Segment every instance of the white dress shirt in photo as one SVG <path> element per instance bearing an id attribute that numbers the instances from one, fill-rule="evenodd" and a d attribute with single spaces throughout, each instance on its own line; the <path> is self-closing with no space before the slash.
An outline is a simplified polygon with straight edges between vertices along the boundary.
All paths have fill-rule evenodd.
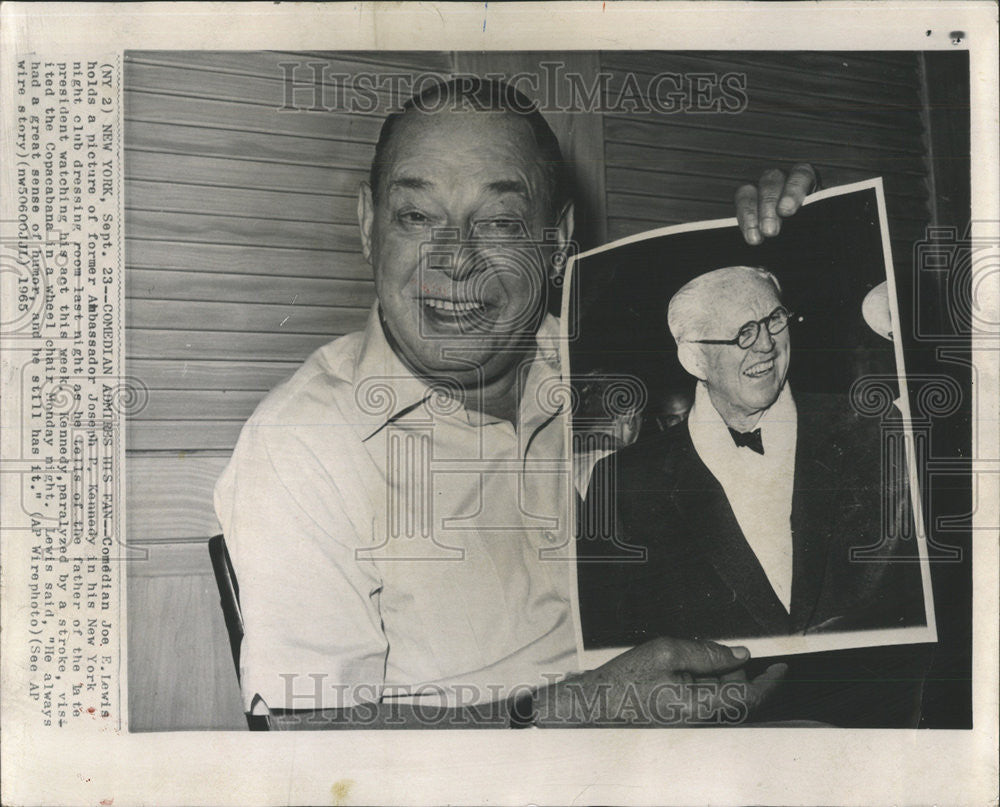
<path id="1" fill-rule="evenodd" d="M 723 488 L 743 535 L 757 558 L 780 601 L 790 611 L 793 567 L 791 520 L 797 423 L 796 408 L 787 382 L 775 403 L 761 416 L 753 429 L 760 428 L 764 454 L 736 445 L 727 425 L 713 405 L 705 382 L 699 382 L 689 420 L 691 438 L 698 455 Z"/>

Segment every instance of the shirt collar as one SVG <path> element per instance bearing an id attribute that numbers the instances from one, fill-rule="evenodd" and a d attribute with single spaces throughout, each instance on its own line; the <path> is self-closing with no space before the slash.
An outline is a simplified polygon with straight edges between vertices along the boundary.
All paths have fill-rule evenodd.
<path id="1" fill-rule="evenodd" d="M 736 447 L 729 434 L 727 425 L 712 403 L 705 381 L 699 381 L 696 387 L 695 400 L 688 418 L 690 431 L 695 442 L 704 442 L 705 438 L 713 437 L 719 440 L 724 434 L 726 444 Z M 763 441 L 770 431 L 785 431 L 790 427 L 794 429 L 796 422 L 796 409 L 789 384 L 787 380 L 775 402 L 762 414 L 754 428 L 760 428 Z"/>
<path id="2" fill-rule="evenodd" d="M 396 354 L 389 343 L 382 325 L 377 301 L 371 309 L 364 329 L 353 380 L 355 400 L 358 412 L 358 430 L 363 440 L 367 440 L 387 425 L 417 411 L 426 414 L 421 404 L 437 391 L 413 373 Z M 539 388 L 547 379 L 559 377 L 559 320 L 547 313 L 536 335 L 538 349 L 522 400 L 520 416 L 522 423 L 534 422 L 540 416 L 550 419 L 556 412 L 545 411 L 543 390 Z M 468 412 L 470 423 L 484 425 L 496 420 L 483 415 Z"/>

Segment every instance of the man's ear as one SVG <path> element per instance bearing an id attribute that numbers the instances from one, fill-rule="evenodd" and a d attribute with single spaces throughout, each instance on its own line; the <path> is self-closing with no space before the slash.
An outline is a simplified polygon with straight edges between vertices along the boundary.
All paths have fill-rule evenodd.
<path id="1" fill-rule="evenodd" d="M 690 342 L 680 342 L 678 346 L 678 357 L 680 362 L 683 367 L 689 374 L 702 381 L 706 381 L 706 377 L 703 367 L 703 353 L 699 346 Z"/>
<path id="2" fill-rule="evenodd" d="M 366 182 L 362 182 L 359 188 L 357 213 L 359 222 L 363 254 L 367 262 L 372 263 L 371 245 L 372 241 L 372 230 L 375 213 L 374 204 L 370 185 Z"/>
<path id="3" fill-rule="evenodd" d="M 550 280 L 554 280 L 564 274 L 566 265 L 567 251 L 570 244 L 574 228 L 574 206 L 572 202 L 568 202 L 563 208 L 556 225 L 557 234 L 558 252 L 562 255 L 562 259 L 552 260 L 550 271 Z"/>

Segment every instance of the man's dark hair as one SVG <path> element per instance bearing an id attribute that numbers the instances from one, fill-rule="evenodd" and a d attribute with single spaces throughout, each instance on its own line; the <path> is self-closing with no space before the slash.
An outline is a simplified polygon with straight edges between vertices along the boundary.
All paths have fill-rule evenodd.
<path id="1" fill-rule="evenodd" d="M 470 75 L 462 75 L 445 82 L 437 82 L 411 97 L 405 102 L 401 111 L 390 114 L 383 123 L 376 146 L 369 177 L 373 200 L 377 202 L 381 191 L 381 181 L 388 164 L 389 146 L 394 133 L 405 115 L 415 113 L 432 114 L 443 111 L 464 111 L 503 112 L 518 116 L 529 125 L 539 150 L 552 210 L 557 214 L 571 197 L 571 191 L 568 172 L 557 138 L 535 103 L 507 82 Z"/>

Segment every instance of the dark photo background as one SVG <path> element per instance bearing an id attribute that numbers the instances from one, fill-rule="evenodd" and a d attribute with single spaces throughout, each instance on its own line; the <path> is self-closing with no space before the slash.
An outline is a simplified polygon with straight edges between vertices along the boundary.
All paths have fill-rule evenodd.
<path id="1" fill-rule="evenodd" d="M 650 238 L 579 259 L 574 266 L 574 294 L 578 294 L 579 322 L 570 350 L 571 376 L 574 385 L 603 371 L 634 376 L 645 386 L 648 415 L 656 416 L 657 403 L 672 393 L 692 394 L 695 381 L 678 363 L 675 343 L 667 328 L 666 311 L 670 299 L 679 288 L 699 274 L 727 266 L 742 265 L 757 266 L 773 272 L 782 285 L 784 305 L 795 315 L 789 325 L 792 345 L 789 377 L 793 389 L 805 392 L 847 393 L 854 380 L 865 374 L 892 375 L 896 369 L 891 343 L 871 330 L 862 318 L 862 302 L 870 290 L 887 279 L 875 190 L 864 189 L 810 204 L 783 224 L 781 235 L 757 247 L 748 246 L 736 226 L 706 229 Z M 654 417 L 647 417 L 638 439 L 651 433 Z M 712 338 L 732 338 L 730 333 L 711 333 Z M 903 317 L 903 333 L 910 332 L 908 318 Z"/>

